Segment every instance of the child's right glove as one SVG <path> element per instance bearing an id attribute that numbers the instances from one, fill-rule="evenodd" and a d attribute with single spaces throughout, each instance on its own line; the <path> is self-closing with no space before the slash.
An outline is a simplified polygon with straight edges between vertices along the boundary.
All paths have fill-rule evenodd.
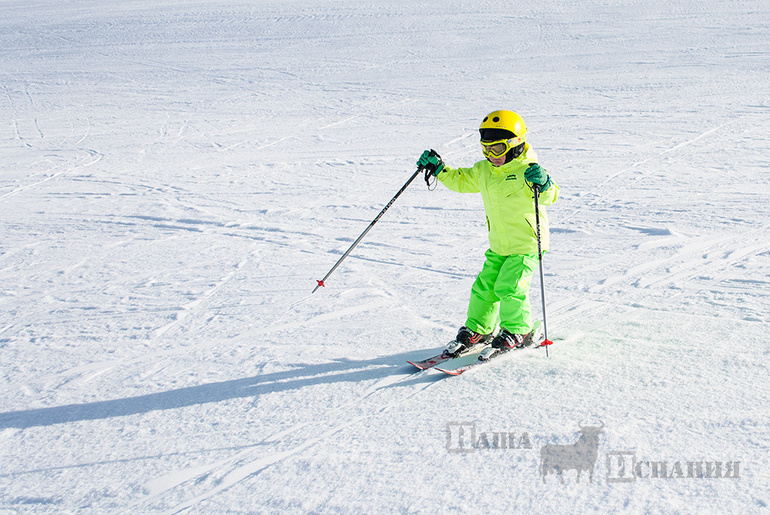
<path id="1" fill-rule="evenodd" d="M 546 170 L 536 163 L 531 163 L 525 172 L 525 179 L 532 184 L 538 184 L 540 192 L 546 191 L 552 184 L 552 181 Z"/>
<path id="2" fill-rule="evenodd" d="M 430 175 L 437 176 L 443 169 L 445 165 L 439 154 L 434 150 L 425 150 L 417 161 L 418 168 L 422 168 L 428 171 Z"/>

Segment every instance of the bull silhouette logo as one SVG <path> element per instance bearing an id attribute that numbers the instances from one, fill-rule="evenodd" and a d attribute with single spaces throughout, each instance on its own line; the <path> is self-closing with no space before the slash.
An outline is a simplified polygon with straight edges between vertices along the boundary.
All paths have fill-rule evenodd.
<path id="1" fill-rule="evenodd" d="M 577 482 L 579 483 L 581 471 L 585 470 L 589 472 L 589 479 L 591 483 L 594 469 L 598 454 L 598 438 L 604 427 L 603 423 L 599 426 L 584 426 L 579 421 L 580 437 L 577 442 L 571 445 L 558 445 L 548 444 L 541 447 L 540 454 L 540 471 L 544 483 L 547 474 L 554 473 L 558 476 L 562 484 L 564 484 L 563 472 L 567 470 L 577 470 Z"/>

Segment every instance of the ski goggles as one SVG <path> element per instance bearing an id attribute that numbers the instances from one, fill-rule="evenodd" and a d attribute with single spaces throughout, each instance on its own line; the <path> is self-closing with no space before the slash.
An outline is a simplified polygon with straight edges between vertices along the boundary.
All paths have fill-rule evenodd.
<path id="1" fill-rule="evenodd" d="M 483 153 L 485 157 L 490 157 L 499 158 L 503 156 L 512 148 L 519 145 L 524 142 L 524 137 L 515 137 L 507 139 L 492 141 L 481 141 Z"/>

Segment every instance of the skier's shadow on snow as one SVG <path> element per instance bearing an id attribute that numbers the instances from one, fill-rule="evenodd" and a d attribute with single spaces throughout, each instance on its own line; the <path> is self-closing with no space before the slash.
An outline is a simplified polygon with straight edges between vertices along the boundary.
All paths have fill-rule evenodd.
<path id="1" fill-rule="evenodd" d="M 359 382 L 384 379 L 390 376 L 407 374 L 418 371 L 408 365 L 400 365 L 407 360 L 416 358 L 414 352 L 365 360 L 338 360 L 323 364 L 299 365 L 291 370 L 257 375 L 252 377 L 183 388 L 133 397 L 87 403 L 0 413 L 0 429 L 11 428 L 26 428 L 82 421 L 104 419 L 186 407 L 246 397 L 257 397 L 264 394 L 292 390 L 315 385 L 345 382 Z M 435 380 L 431 378 L 419 377 L 412 378 L 407 375 L 408 380 L 395 383 L 401 386 Z"/>

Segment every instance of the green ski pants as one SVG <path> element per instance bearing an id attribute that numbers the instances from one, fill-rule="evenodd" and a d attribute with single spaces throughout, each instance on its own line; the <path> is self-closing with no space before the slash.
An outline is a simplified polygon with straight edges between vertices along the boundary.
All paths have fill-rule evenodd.
<path id="1" fill-rule="evenodd" d="M 504 256 L 489 250 L 485 254 L 486 260 L 472 287 L 467 316 L 466 327 L 481 334 L 488 334 L 494 331 L 498 325 L 514 334 L 528 334 L 532 326 L 530 304 L 528 294 L 532 278 L 538 263 L 537 254 L 528 254 Z"/>

